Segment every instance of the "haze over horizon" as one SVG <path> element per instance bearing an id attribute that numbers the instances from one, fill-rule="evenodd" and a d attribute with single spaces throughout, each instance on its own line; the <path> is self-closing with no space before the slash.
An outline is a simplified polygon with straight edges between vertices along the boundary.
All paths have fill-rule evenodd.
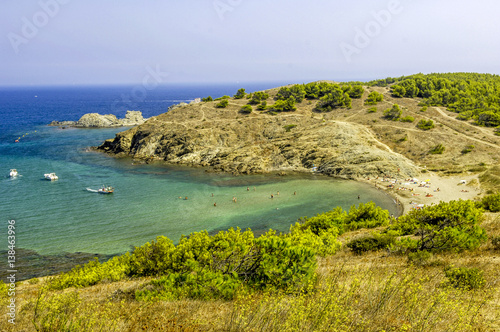
<path id="1" fill-rule="evenodd" d="M 312 3 L 303 1 L 221 0 L 170 2 L 155 2 L 115 1 L 27 0 L 22 2 L 6 1 L 0 14 L 0 86 L 138 84 L 152 87 L 158 84 L 181 83 L 208 83 L 265 81 L 299 83 L 318 80 L 364 80 L 431 72 L 474 72 L 500 74 L 500 44 L 494 40 L 500 3 L 491 0 L 469 1 L 434 1 L 384 0 L 348 2 L 318 0 Z"/>

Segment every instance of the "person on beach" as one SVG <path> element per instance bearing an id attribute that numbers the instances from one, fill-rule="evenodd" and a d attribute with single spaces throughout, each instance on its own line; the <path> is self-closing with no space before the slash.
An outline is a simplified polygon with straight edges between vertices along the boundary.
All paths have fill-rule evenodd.
<path id="1" fill-rule="evenodd" d="M 275 195 L 271 194 L 271 198 L 274 198 L 274 196 Z"/>

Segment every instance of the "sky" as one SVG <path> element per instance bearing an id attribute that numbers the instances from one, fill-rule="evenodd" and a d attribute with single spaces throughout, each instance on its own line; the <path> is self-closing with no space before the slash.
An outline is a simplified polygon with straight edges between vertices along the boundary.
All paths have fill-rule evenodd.
<path id="1" fill-rule="evenodd" d="M 1 1 L 0 10 L 0 86 L 138 84 L 153 87 L 158 84 L 179 83 L 258 82 L 272 81 L 300 83 L 326 79 L 335 81 L 366 80 L 422 73 L 441 72 L 474 72 L 500 74 L 500 45 L 498 41 L 500 2 L 493 0 L 466 1 L 462 0 L 353 0 L 162 0 L 24 0 L 20 1 Z"/>

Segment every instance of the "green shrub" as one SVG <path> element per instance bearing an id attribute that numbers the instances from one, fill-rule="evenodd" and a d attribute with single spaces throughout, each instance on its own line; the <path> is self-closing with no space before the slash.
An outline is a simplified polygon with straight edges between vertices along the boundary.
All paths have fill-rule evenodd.
<path id="1" fill-rule="evenodd" d="M 277 100 L 271 107 L 273 110 L 281 112 L 285 111 L 286 112 L 294 111 L 297 109 L 295 105 L 295 100 L 291 95 L 288 99 L 284 100 Z"/>
<path id="2" fill-rule="evenodd" d="M 377 108 L 375 107 L 370 107 L 367 111 L 367 113 L 373 113 L 377 112 Z"/>
<path id="3" fill-rule="evenodd" d="M 241 99 L 245 97 L 246 93 L 244 88 L 240 88 L 237 92 L 233 97 L 235 98 L 233 99 Z"/>
<path id="4" fill-rule="evenodd" d="M 474 145 L 469 145 L 465 147 L 461 152 L 462 154 L 466 154 L 471 152 L 475 147 Z"/>
<path id="5" fill-rule="evenodd" d="M 426 112 L 428 108 L 428 106 L 424 106 L 419 110 L 422 112 Z"/>
<path id="6" fill-rule="evenodd" d="M 352 85 L 354 86 L 348 85 L 346 91 L 348 94 L 350 98 L 357 99 L 361 98 L 364 92 L 364 88 L 360 85 Z"/>
<path id="7" fill-rule="evenodd" d="M 55 289 L 62 289 L 70 287 L 85 287 L 93 285 L 103 281 L 118 281 L 123 279 L 129 275 L 131 269 L 130 264 L 130 255 L 127 253 L 126 255 L 116 256 L 104 263 L 99 263 L 98 259 L 91 261 L 83 266 L 78 265 L 70 271 L 60 275 L 51 280 L 50 284 L 50 288 Z"/>
<path id="8" fill-rule="evenodd" d="M 395 237 L 390 235 L 376 234 L 373 234 L 361 237 L 360 237 L 350 241 L 346 246 L 351 249 L 355 254 L 361 254 L 368 251 L 376 251 L 386 249 L 390 247 L 395 241 Z"/>
<path id="9" fill-rule="evenodd" d="M 409 235 L 416 235 L 418 238 L 402 238 L 397 244 L 401 251 L 421 251 L 425 250 L 430 252 L 471 250 L 477 248 L 482 243 L 486 241 L 486 234 L 484 229 L 479 226 L 482 219 L 482 213 L 481 209 L 476 207 L 474 202 L 459 200 L 458 201 L 442 202 L 436 205 L 426 207 L 419 210 L 413 210 L 397 219 L 395 223 L 388 227 L 388 231 L 396 231 L 400 236 Z"/>
<path id="10" fill-rule="evenodd" d="M 290 87 L 281 87 L 277 94 L 275 98 L 278 102 L 280 100 L 285 101 L 291 98 L 294 102 L 298 103 L 302 102 L 305 97 L 306 94 L 302 85 L 298 85 L 296 84 L 289 88 Z"/>
<path id="11" fill-rule="evenodd" d="M 288 124 L 290 125 L 286 125 L 282 127 L 284 128 L 286 132 L 290 132 L 291 130 L 292 129 L 296 127 L 298 125 L 294 124 Z"/>
<path id="12" fill-rule="evenodd" d="M 256 92 L 252 93 L 252 95 L 248 103 L 252 105 L 255 105 L 260 103 L 261 102 L 265 102 L 269 97 L 270 96 L 266 93 L 261 91 Z"/>
<path id="13" fill-rule="evenodd" d="M 489 195 L 484 197 L 481 201 L 482 207 L 486 210 L 490 211 L 491 212 L 500 212 L 500 193 L 496 193 L 496 194 Z"/>
<path id="14" fill-rule="evenodd" d="M 156 241 L 149 242 L 137 248 L 136 246 L 130 258 L 130 274 L 133 276 L 156 276 L 164 274 L 172 268 L 172 255 L 175 249 L 173 242 L 169 238 L 162 236 L 157 236 Z"/>
<path id="15" fill-rule="evenodd" d="M 261 102 L 257 107 L 258 110 L 266 110 L 268 108 L 267 105 L 267 100 L 266 102 L 265 100 Z"/>
<path id="16" fill-rule="evenodd" d="M 348 213 L 345 218 L 345 226 L 346 230 L 356 230 L 362 228 L 372 228 L 387 225 L 389 222 L 389 212 L 379 207 L 373 202 L 369 202 L 367 203 L 360 203 L 358 207 L 354 205 L 350 208 Z"/>
<path id="17" fill-rule="evenodd" d="M 500 127 L 496 127 L 498 128 L 494 129 L 494 133 L 495 135 L 500 136 Z"/>
<path id="18" fill-rule="evenodd" d="M 414 121 L 414 118 L 411 116 L 407 116 L 400 119 L 401 122 L 408 122 L 410 123 Z"/>
<path id="19" fill-rule="evenodd" d="M 216 106 L 218 108 L 225 108 L 227 107 L 229 103 L 227 99 L 224 99 L 222 100 L 214 106 Z"/>
<path id="20" fill-rule="evenodd" d="M 209 102 L 213 101 L 213 98 L 211 96 L 207 96 L 209 97 L 202 98 L 202 102 Z"/>
<path id="21" fill-rule="evenodd" d="M 347 214 L 343 211 L 341 207 L 338 207 L 330 211 L 322 213 L 310 218 L 303 218 L 299 219 L 299 222 L 292 226 L 292 231 L 294 227 L 295 228 L 299 228 L 302 230 L 310 229 L 313 233 L 319 236 L 320 232 L 334 228 L 338 230 L 339 234 L 342 234 L 344 231 L 344 227 L 345 219 Z"/>
<path id="22" fill-rule="evenodd" d="M 429 151 L 430 154 L 442 154 L 444 152 L 445 148 L 442 144 L 439 144 L 437 145 L 430 150 Z"/>
<path id="23" fill-rule="evenodd" d="M 316 112 L 329 112 L 335 109 L 340 108 L 346 108 L 351 109 L 351 99 L 349 95 L 343 91 L 340 87 L 335 85 L 331 87 L 331 89 L 328 93 L 321 97 L 315 108 Z"/>
<path id="24" fill-rule="evenodd" d="M 383 117 L 388 120 L 397 121 L 400 117 L 402 113 L 402 111 L 399 106 L 398 104 L 394 104 L 391 108 L 384 111 L 384 115 Z"/>
<path id="25" fill-rule="evenodd" d="M 237 276 L 230 274 L 225 274 L 219 271 L 213 272 L 208 269 L 197 271 L 190 273 L 172 273 L 159 279 L 151 281 L 135 293 L 135 298 L 140 301 L 172 301 L 187 298 L 203 300 L 219 299 L 232 300 L 236 294 L 237 290 L 243 285 L 241 281 Z"/>
<path id="26" fill-rule="evenodd" d="M 231 97 L 227 95 L 224 95 L 224 96 L 214 99 L 216 101 L 228 99 Z"/>
<path id="27" fill-rule="evenodd" d="M 464 268 L 466 267 L 459 268 L 447 267 L 444 271 L 445 275 L 448 280 L 448 284 L 453 287 L 456 288 L 467 290 L 482 288 L 486 282 L 484 278 L 483 271 L 477 268 Z"/>
<path id="28" fill-rule="evenodd" d="M 433 120 L 430 119 L 428 120 L 421 119 L 417 124 L 416 127 L 422 130 L 429 130 L 435 127 Z"/>
<path id="29" fill-rule="evenodd" d="M 383 95 L 375 91 L 372 91 L 368 96 L 365 102 L 365 105 L 375 105 L 379 102 L 383 100 Z"/>
<path id="30" fill-rule="evenodd" d="M 252 106 L 248 105 L 244 105 L 240 110 L 241 113 L 245 114 L 249 114 L 251 113 L 253 109 L 252 110 Z"/>

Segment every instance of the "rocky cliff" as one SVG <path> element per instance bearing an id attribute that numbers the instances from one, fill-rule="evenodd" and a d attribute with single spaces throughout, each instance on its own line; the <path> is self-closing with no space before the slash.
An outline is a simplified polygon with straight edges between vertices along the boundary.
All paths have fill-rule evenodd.
<path id="1" fill-rule="evenodd" d="M 415 176 L 418 172 L 417 167 L 410 161 L 401 155 L 393 152 L 389 147 L 377 140 L 365 126 L 354 123 L 325 119 L 323 115 L 313 112 L 311 102 L 304 101 L 296 112 L 279 114 L 255 111 L 250 114 L 242 114 L 240 110 L 248 101 L 231 99 L 227 108 L 215 108 L 216 102 L 185 105 L 153 118 L 142 125 L 117 134 L 115 138 L 106 141 L 96 149 L 118 156 L 128 156 L 139 159 L 154 160 L 162 160 L 168 163 L 209 167 L 215 170 L 247 174 L 256 173 L 317 170 L 317 172 L 345 178 L 386 175 Z"/>
<path id="2" fill-rule="evenodd" d="M 54 121 L 48 125 L 55 126 L 65 126 L 85 128 L 104 128 L 109 127 L 132 126 L 136 126 L 142 124 L 147 120 L 142 117 L 142 112 L 138 111 L 127 111 L 124 119 L 118 119 L 114 114 L 101 115 L 97 113 L 89 113 L 84 115 L 77 121 Z"/>

